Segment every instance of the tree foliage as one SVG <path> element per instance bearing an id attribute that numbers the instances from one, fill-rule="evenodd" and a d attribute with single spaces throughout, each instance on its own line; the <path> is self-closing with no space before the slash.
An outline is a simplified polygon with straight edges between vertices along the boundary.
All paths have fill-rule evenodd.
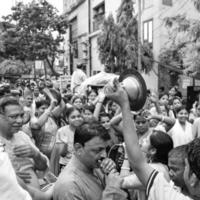
<path id="1" fill-rule="evenodd" d="M 56 58 L 60 53 L 64 53 L 60 46 L 63 40 L 63 36 L 68 25 L 68 24 L 64 15 L 59 15 L 56 9 L 50 4 L 45 0 L 41 0 L 39 1 L 33 1 L 28 4 L 24 4 L 20 2 L 14 7 L 12 9 L 12 13 L 9 15 L 4 17 L 2 23 L 1 21 L 2 31 L 0 37 L 0 56 L 7 58 L 22 60 L 23 62 L 28 60 L 32 61 L 39 60 L 43 60 L 47 62 L 51 70 L 55 74 L 57 74 L 54 68 L 54 62 Z"/>
<path id="2" fill-rule="evenodd" d="M 137 28 L 138 26 L 136 16 L 134 16 L 133 0 L 122 0 L 121 4 L 118 10 L 117 18 L 116 23 L 112 15 L 109 15 L 107 19 L 104 20 L 102 27 L 101 32 L 98 38 L 99 57 L 102 63 L 106 65 L 111 66 L 113 72 L 118 71 L 122 71 L 128 68 L 137 68 L 138 56 L 138 33 Z M 149 72 L 153 65 L 153 55 L 151 50 L 148 44 L 144 44 L 142 47 L 142 70 Z"/>
<path id="3" fill-rule="evenodd" d="M 11 75 L 15 76 L 13 75 L 21 76 L 23 74 L 30 74 L 31 72 L 31 64 L 33 65 L 33 63 L 30 63 L 28 65 L 24 66 L 24 63 L 20 62 L 21 61 L 11 60 L 4 60 L 4 61 L 0 63 L 0 74 L 7 75 Z"/>
<path id="4" fill-rule="evenodd" d="M 194 76 L 198 73 L 200 72 L 200 23 L 199 19 L 188 19 L 186 15 L 178 15 L 173 17 L 169 17 L 165 19 L 165 24 L 169 31 L 169 39 L 165 46 L 162 50 L 160 56 L 160 61 L 163 63 L 175 66 L 181 68 L 185 74 L 191 75 Z M 191 0 L 195 3 L 194 4 L 198 11 L 200 11 L 200 1 L 196 0 Z"/>

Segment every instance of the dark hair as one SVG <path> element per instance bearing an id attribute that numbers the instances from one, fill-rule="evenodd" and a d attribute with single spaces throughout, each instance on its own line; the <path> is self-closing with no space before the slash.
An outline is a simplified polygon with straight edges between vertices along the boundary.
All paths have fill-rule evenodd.
<path id="1" fill-rule="evenodd" d="M 177 114 L 178 113 L 182 110 L 186 110 L 188 113 L 188 111 L 185 105 L 183 105 L 181 106 L 177 108 L 176 107 L 175 113 L 176 111 L 176 116 Z"/>
<path id="2" fill-rule="evenodd" d="M 160 99 L 164 96 L 168 96 L 169 98 L 169 94 L 165 92 L 166 93 L 159 94 L 159 99 Z"/>
<path id="3" fill-rule="evenodd" d="M 73 104 L 76 99 L 81 99 L 82 103 L 85 103 L 83 101 L 83 97 L 79 95 L 74 95 L 71 99 L 71 103 Z"/>
<path id="4" fill-rule="evenodd" d="M 80 69 L 82 69 L 86 67 L 86 65 L 82 63 L 78 64 L 77 63 L 77 68 Z"/>
<path id="5" fill-rule="evenodd" d="M 71 113 L 77 110 L 79 112 L 81 111 L 75 107 L 71 107 L 67 108 L 64 112 L 64 117 L 66 118 L 70 118 L 68 117 L 72 114 Z"/>
<path id="6" fill-rule="evenodd" d="M 158 88 L 163 91 L 166 89 L 164 88 L 166 87 L 162 86 Z"/>
<path id="7" fill-rule="evenodd" d="M 185 162 L 185 158 L 187 158 L 188 145 L 186 144 L 187 145 L 182 145 L 174 148 L 169 152 L 168 157 L 169 158 L 174 158 L 181 159 L 184 164 Z"/>
<path id="8" fill-rule="evenodd" d="M 36 108 L 37 109 L 44 105 L 50 106 L 48 105 L 50 105 L 49 101 L 45 100 L 39 100 L 41 101 L 37 101 L 35 102 Z"/>
<path id="9" fill-rule="evenodd" d="M 108 113 L 104 112 L 102 112 L 101 114 L 100 112 L 99 119 L 100 121 L 101 117 L 108 117 L 110 120 L 110 115 Z"/>
<path id="10" fill-rule="evenodd" d="M 154 130 L 152 134 L 150 136 L 150 142 L 152 147 L 156 149 L 156 153 L 153 158 L 152 161 L 153 162 L 159 162 L 166 165 L 168 164 L 168 155 L 169 151 L 173 148 L 173 141 L 171 137 L 165 133 L 161 131 L 156 131 Z"/>
<path id="11" fill-rule="evenodd" d="M 174 97 L 172 101 L 173 104 L 174 100 L 179 100 L 182 104 L 182 99 L 178 96 L 174 96 Z"/>
<path id="12" fill-rule="evenodd" d="M 3 114 L 4 114 L 5 110 L 5 107 L 9 105 L 13 105 L 20 106 L 20 103 L 19 102 L 15 97 L 11 96 L 7 96 L 3 97 L 0 101 L 0 113 Z"/>
<path id="13" fill-rule="evenodd" d="M 74 94 L 68 93 L 64 95 L 63 99 L 65 103 L 66 103 L 70 102 L 73 96 L 73 95 Z"/>
<path id="14" fill-rule="evenodd" d="M 100 124 L 101 123 L 95 120 L 91 120 L 86 122 L 85 122 L 75 130 L 74 140 L 74 144 L 77 143 L 79 143 L 84 146 L 85 143 L 95 137 L 100 137 L 102 140 L 107 141 L 111 138 L 110 137 L 107 130 Z"/>
<path id="15" fill-rule="evenodd" d="M 88 110 L 93 113 L 95 109 L 95 106 L 91 104 L 85 104 L 83 107 L 83 112 L 86 110 Z"/>
<path id="16" fill-rule="evenodd" d="M 98 95 L 97 91 L 93 89 L 89 91 L 88 92 L 88 96 L 92 93 L 94 92 L 97 96 Z"/>
<path id="17" fill-rule="evenodd" d="M 200 169 L 199 171 L 200 167 L 200 138 L 197 138 L 195 139 L 191 142 L 188 144 L 188 150 L 187 154 L 188 160 L 190 166 L 190 170 L 196 175 L 199 180 L 200 180 Z"/>
<path id="18" fill-rule="evenodd" d="M 147 119 L 145 115 L 144 116 L 144 112 L 136 115 L 134 115 L 134 120 L 137 124 L 137 122 L 142 122 L 146 123 L 147 121 Z"/>

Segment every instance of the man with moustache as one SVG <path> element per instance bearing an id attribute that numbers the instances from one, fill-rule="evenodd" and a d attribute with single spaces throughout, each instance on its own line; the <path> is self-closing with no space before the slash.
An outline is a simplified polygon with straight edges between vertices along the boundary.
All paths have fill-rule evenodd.
<path id="1" fill-rule="evenodd" d="M 5 144 L 5 149 L 8 154 L 17 175 L 21 178 L 27 183 L 32 186 L 39 189 L 40 188 L 37 176 L 35 172 L 37 170 L 45 171 L 48 167 L 48 158 L 39 151 L 39 150 L 31 140 L 29 136 L 23 132 L 21 130 L 23 124 L 23 120 L 24 112 L 22 107 L 19 103 L 18 100 L 13 97 L 2 97 L 0 104 L 0 113 L 6 118 L 8 122 L 11 127 L 9 132 L 6 132 L 0 136 L 1 141 Z"/>
<path id="2" fill-rule="evenodd" d="M 67 166 L 61 173 L 55 186 L 54 191 L 54 200 L 115 200 L 125 200 L 127 195 L 120 187 L 122 180 L 116 172 L 115 168 L 115 164 L 110 159 L 106 158 L 106 152 L 107 142 L 110 138 L 107 131 L 100 123 L 95 121 L 86 122 L 76 129 L 74 139 L 74 148 L 75 152 L 74 155 Z M 109 174 L 106 183 L 105 180 L 105 174 Z"/>

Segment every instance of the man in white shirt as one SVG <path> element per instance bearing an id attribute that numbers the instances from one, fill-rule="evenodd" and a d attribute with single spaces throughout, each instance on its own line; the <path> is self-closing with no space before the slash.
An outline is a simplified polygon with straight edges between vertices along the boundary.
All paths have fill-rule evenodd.
<path id="1" fill-rule="evenodd" d="M 188 145 L 187 159 L 185 159 L 184 181 L 189 192 L 190 197 L 184 195 L 175 190 L 166 180 L 163 175 L 152 168 L 146 161 L 143 155 L 139 145 L 138 138 L 136 132 L 135 126 L 133 121 L 130 109 L 129 101 L 127 93 L 123 87 L 116 80 L 115 85 L 115 92 L 108 94 L 107 97 L 118 103 L 121 107 L 123 119 L 123 133 L 125 142 L 127 149 L 128 156 L 131 166 L 135 173 L 146 188 L 146 194 L 149 200 L 179 200 L 200 199 L 200 170 L 199 172 L 200 166 L 200 139 L 196 139 Z"/>
<path id="2" fill-rule="evenodd" d="M 14 169 L 11 163 L 8 155 L 6 151 L 5 144 L 4 145 L 0 139 L 0 192 L 0 199 L 3 200 L 32 200 L 32 198 L 35 200 L 40 200 L 40 199 L 44 200 L 48 200 L 52 199 L 52 188 L 51 188 L 46 192 L 45 193 L 35 188 L 27 186 L 18 176 L 16 176 Z M 4 116 L 0 114 L 0 136 L 6 135 L 10 132 L 11 128 L 8 121 Z"/>
<path id="3" fill-rule="evenodd" d="M 77 64 L 77 68 L 73 73 L 71 79 L 71 91 L 74 93 L 79 93 L 79 88 L 82 82 L 84 82 L 86 80 L 87 76 L 83 71 L 83 68 L 86 66 L 83 64 Z"/>
<path id="4" fill-rule="evenodd" d="M 1 187 L 0 188 L 0 192 L 1 200 L 30 200 L 32 199 L 28 192 L 26 191 L 18 184 L 16 175 L 13 168 L 8 156 L 9 155 L 5 152 L 0 151 L 0 183 Z"/>
<path id="5" fill-rule="evenodd" d="M 10 127 L 10 131 L 4 132 L 0 135 L 0 139 L 5 145 L 6 152 L 7 152 L 17 175 L 32 186 L 38 188 L 40 188 L 37 176 L 34 170 L 38 170 L 45 171 L 48 167 L 48 158 L 39 151 L 39 150 L 31 140 L 29 136 L 20 130 L 23 124 L 23 118 L 24 112 L 22 107 L 16 99 L 12 97 L 4 97 L 1 102 L 0 107 L 0 111 L 2 115 L 6 118 L 8 122 Z"/>

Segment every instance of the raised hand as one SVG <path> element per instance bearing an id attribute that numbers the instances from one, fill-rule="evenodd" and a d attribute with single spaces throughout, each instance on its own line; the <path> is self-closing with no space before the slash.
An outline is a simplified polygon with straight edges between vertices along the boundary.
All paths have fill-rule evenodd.
<path id="1" fill-rule="evenodd" d="M 157 103 L 158 101 L 158 97 L 156 93 L 152 93 L 150 97 L 151 102 L 153 103 Z"/>
<path id="2" fill-rule="evenodd" d="M 126 91 L 123 87 L 123 84 L 121 83 L 119 83 L 118 79 L 114 79 L 113 81 L 113 85 L 109 85 L 105 86 L 105 93 L 108 98 L 114 101 L 121 106 L 125 105 L 125 104 L 129 103 L 128 96 L 128 95 Z"/>
<path id="3" fill-rule="evenodd" d="M 98 101 L 103 102 L 105 98 L 106 95 L 105 94 L 104 89 L 99 89 L 98 92 Z"/>
<path id="4" fill-rule="evenodd" d="M 103 173 L 108 174 L 112 172 L 116 172 L 117 170 L 116 169 L 116 165 L 113 160 L 109 158 L 105 158 L 101 163 L 100 165 L 101 169 L 103 172 Z"/>

